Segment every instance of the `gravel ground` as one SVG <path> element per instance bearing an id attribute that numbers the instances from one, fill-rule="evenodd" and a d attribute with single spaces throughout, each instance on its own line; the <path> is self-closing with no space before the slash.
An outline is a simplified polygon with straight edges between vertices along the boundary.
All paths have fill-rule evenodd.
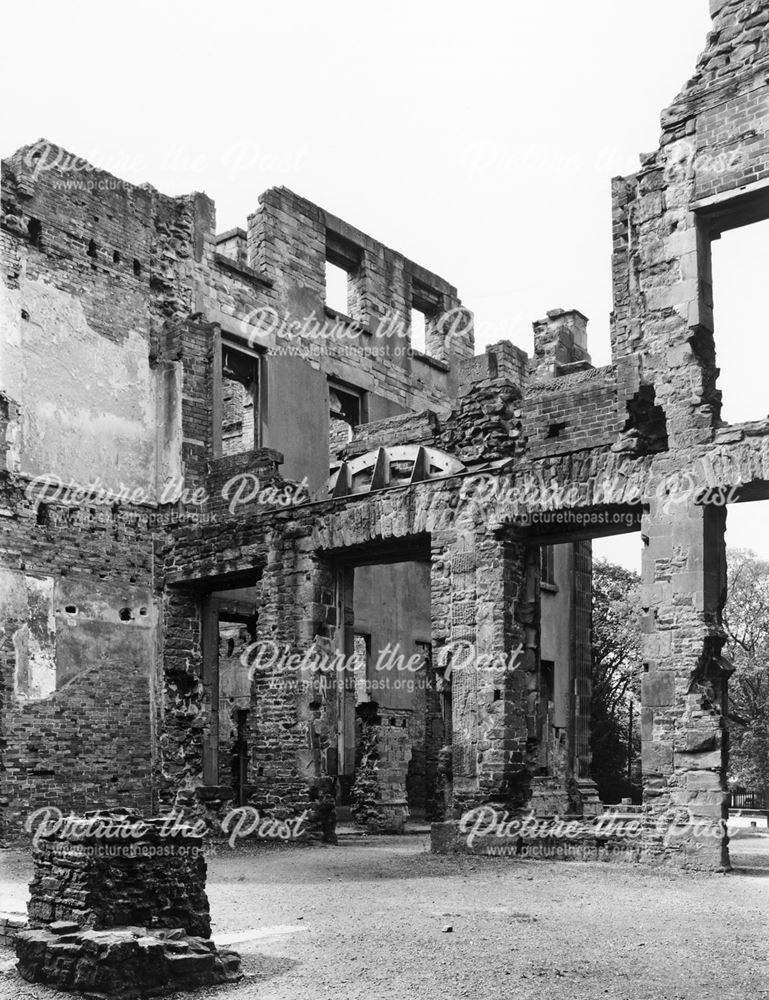
<path id="1" fill-rule="evenodd" d="M 730 874 L 698 876 L 617 864 L 432 856 L 424 838 L 361 838 L 337 847 L 224 849 L 210 859 L 208 888 L 216 937 L 233 946 L 242 954 L 245 979 L 236 985 L 184 994 L 214 1000 L 443 1000 L 470 997 L 480 1000 L 605 1000 L 761 1000 L 769 996 L 769 837 L 733 841 L 733 863 L 742 867 Z M 24 983 L 14 971 L 12 952 L 0 948 L 0 999 L 5 1000 L 71 1000 L 71 996 Z M 15 899 L 31 871 L 24 855 L 5 850 L 0 853 L 0 891 Z"/>

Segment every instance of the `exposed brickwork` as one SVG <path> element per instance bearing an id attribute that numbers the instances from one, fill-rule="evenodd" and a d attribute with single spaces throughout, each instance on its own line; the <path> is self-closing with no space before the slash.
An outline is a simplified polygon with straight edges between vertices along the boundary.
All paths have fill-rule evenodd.
<path id="1" fill-rule="evenodd" d="M 71 835 L 66 831 L 41 836 L 33 851 L 35 868 L 28 905 L 30 927 L 46 927 L 58 921 L 74 921 L 80 928 L 100 930 L 117 926 L 139 925 L 148 928 L 182 928 L 186 933 L 207 938 L 211 936 L 209 906 L 205 890 L 206 864 L 202 851 L 203 839 L 179 823 L 163 831 L 163 821 L 156 821 L 140 836 L 100 835 Z M 111 819 L 116 826 L 123 820 L 127 828 L 139 818 L 128 815 L 103 813 L 106 830 Z"/>
<path id="2" fill-rule="evenodd" d="M 32 852 L 35 866 L 28 905 L 30 929 L 19 930 L 14 937 L 19 971 L 24 979 L 91 995 L 117 997 L 123 1000 L 239 979 L 239 957 L 234 952 L 217 950 L 212 941 L 208 899 L 205 891 L 206 863 L 202 853 L 202 837 L 191 828 L 166 819 L 141 821 L 128 813 L 102 813 L 70 818 L 70 826 L 53 831 L 39 828 L 40 837 Z"/>
<path id="3" fill-rule="evenodd" d="M 27 147 L 5 162 L 2 225 L 4 310 L 18 341 L 0 401 L 0 502 L 5 632 L 0 639 L 4 802 L 10 830 L 43 799 L 74 805 L 177 806 L 219 820 L 236 793 L 222 782 L 228 743 L 217 734 L 219 679 L 205 640 L 206 602 L 214 592 L 247 587 L 258 641 L 300 658 L 350 652 L 351 568 L 358 562 L 430 561 L 431 650 L 452 732 L 431 753 L 431 796 L 450 813 L 488 801 L 518 809 L 593 811 L 587 731 L 589 535 L 643 527 L 645 855 L 713 869 L 725 862 L 725 666 L 722 662 L 723 499 L 732 487 L 751 497 L 769 495 L 769 428 L 764 420 L 731 428 L 721 425 L 711 290 L 709 241 L 724 229 L 766 217 L 767 11 L 752 0 L 715 0 L 712 32 L 690 83 L 663 115 L 660 148 L 643 157 L 637 174 L 613 180 L 611 365 L 593 369 L 587 347 L 587 319 L 576 310 L 552 310 L 536 324 L 533 358 L 503 341 L 474 358 L 471 318 L 452 285 L 283 187 L 266 191 L 245 229 L 216 237 L 212 202 L 201 194 L 171 198 L 94 171 L 81 171 L 101 185 L 62 186 L 67 173 L 48 168 L 51 148 Z M 279 667 L 254 671 L 248 712 L 246 776 L 236 794 L 278 818 L 309 813 L 309 835 L 333 838 L 334 797 L 351 775 L 339 771 L 348 720 L 344 687 L 313 663 L 302 665 L 288 685 Z M 557 746 L 543 738 L 539 546 L 573 542 L 574 561 L 568 731 Z M 145 491 L 144 499 L 123 496 L 107 507 L 106 520 L 76 527 L 60 517 L 61 504 L 35 504 L 24 493 L 32 477 L 45 471 L 78 480 L 98 476 Z M 238 349 L 251 359 L 256 449 L 227 457 L 222 434 L 228 399 L 222 387 L 223 351 Z M 375 813 L 407 789 L 416 735 L 367 775 Z M 349 391 L 362 419 L 349 442 L 336 439 L 329 424 L 330 392 Z M 369 470 L 345 495 L 328 496 L 329 443 L 336 458 Z M 327 260 L 349 271 L 347 314 L 327 307 L 324 275 Z M 65 418 L 54 419 L 29 388 L 28 365 L 45 390 L 58 389 Z M 427 313 L 427 357 L 411 349 L 411 307 Z M 62 336 L 72 363 L 81 367 L 88 398 L 61 373 Z M 459 642 L 492 661 L 482 672 L 448 651 Z M 675 491 L 681 481 L 711 489 L 708 498 Z M 427 448 L 443 454 L 450 475 L 430 466 Z M 687 818 L 701 824 L 700 833 L 673 834 Z M 521 650 L 515 670 L 503 665 Z"/>

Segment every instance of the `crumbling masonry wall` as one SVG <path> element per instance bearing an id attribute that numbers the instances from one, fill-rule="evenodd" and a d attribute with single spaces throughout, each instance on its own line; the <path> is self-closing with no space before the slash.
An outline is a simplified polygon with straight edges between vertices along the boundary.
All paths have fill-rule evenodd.
<path id="1" fill-rule="evenodd" d="M 247 581 L 257 592 L 256 636 L 298 654 L 339 650 L 345 626 L 337 566 L 418 546 L 431 561 L 432 651 L 451 699 L 452 743 L 441 758 L 449 814 L 488 801 L 509 809 L 593 809 L 586 728 L 589 538 L 641 527 L 643 538 L 643 674 L 644 855 L 710 869 L 726 863 L 725 707 L 723 496 L 769 497 L 769 425 L 766 420 L 730 427 L 721 422 L 709 247 L 720 231 L 769 217 L 768 9 L 753 0 L 712 0 L 713 28 L 693 77 L 663 116 L 661 143 L 632 176 L 613 180 L 612 364 L 592 368 L 582 313 L 558 308 L 536 323 L 533 358 L 503 342 L 474 357 L 471 318 L 448 283 L 282 187 L 265 193 L 245 229 L 216 236 L 212 202 L 202 194 L 173 199 L 90 170 L 81 187 L 63 188 L 49 145 L 28 146 L 3 163 L 3 316 L 11 333 L 0 403 L 0 511 L 4 533 L 0 576 L 9 625 L 2 634 L 3 790 L 11 825 L 46 795 L 81 806 L 113 804 L 226 808 L 227 790 L 204 782 L 204 749 L 212 727 L 201 644 L 201 615 L 207 593 Z M 260 808 L 293 814 L 308 807 L 325 831 L 340 721 L 335 682 L 292 688 L 257 670 L 252 686 L 247 795 Z M 553 773 L 542 773 L 539 546 L 575 545 L 574 709 L 564 753 Z M 222 358 L 225 348 L 252 351 L 259 447 L 228 457 L 222 444 Z M 42 474 L 126 481 L 103 524 L 72 525 L 61 497 L 43 503 L 29 495 L 30 478 Z M 329 402 L 333 384 L 360 394 L 361 426 L 337 452 L 329 481 Z M 323 274 L 326 260 L 344 266 L 349 276 L 348 315 L 328 309 Z M 414 305 L 429 313 L 427 355 L 410 350 L 409 311 Z M 60 369 L 65 344 L 89 390 L 84 403 Z M 248 475 L 270 489 L 234 505 L 231 480 Z M 460 641 L 490 663 L 482 672 L 445 651 Z M 35 380 L 59 392 L 59 411 L 47 409 Z M 85 758 L 91 784 L 74 776 Z M 518 650 L 515 670 L 503 665 Z"/>
<path id="2" fill-rule="evenodd" d="M 663 132 L 659 150 L 643 158 L 640 172 L 614 182 L 614 308 L 612 334 L 614 361 L 632 352 L 638 356 L 667 422 L 668 447 L 655 464 L 655 481 L 673 478 L 685 467 L 698 485 L 724 488 L 730 485 L 765 489 L 765 470 L 750 479 L 739 469 L 723 478 L 714 469 L 719 442 L 742 440 L 744 433 L 721 424 L 716 362 L 718 330 L 714 330 L 710 268 L 710 240 L 724 228 L 767 217 L 769 91 L 766 87 L 769 10 L 761 3 L 712 0 L 713 27 L 693 78 L 662 117 Z M 705 829 L 726 816 L 724 692 L 728 668 L 722 658 L 721 613 L 725 597 L 724 510 L 698 505 L 688 496 L 683 503 L 651 503 L 644 521 L 645 546 L 643 563 L 645 630 L 643 746 L 645 801 L 655 819 L 698 820 Z M 722 859 L 722 840 L 705 836 L 682 847 L 717 865 Z M 758 435 L 751 442 L 763 455 L 767 444 Z M 671 842 L 661 833 L 658 848 L 670 850 Z"/>
<path id="3" fill-rule="evenodd" d="M 284 189 L 266 193 L 249 229 L 256 250 L 240 253 L 215 236 L 213 203 L 201 194 L 169 199 L 148 185 L 133 186 L 42 140 L 4 160 L 2 179 L 2 396 L 0 400 L 0 509 L 3 533 L 0 584 L 4 608 L 0 655 L 3 757 L 1 800 L 10 832 L 38 805 L 53 804 L 80 811 L 98 805 L 150 809 L 200 785 L 205 700 L 200 669 L 200 581 L 207 569 L 192 557 L 186 565 L 188 587 L 163 588 L 162 572 L 168 524 L 226 517 L 229 504 L 221 489 L 235 477 L 257 478 L 263 490 L 276 483 L 277 462 L 317 488 L 328 479 L 326 424 L 329 376 L 358 385 L 368 398 L 367 415 L 374 418 L 427 404 L 448 407 L 454 359 L 472 354 L 472 321 L 448 283 Z M 314 330 L 297 338 L 294 320 L 328 321 L 322 278 L 327 240 L 357 241 L 366 293 L 356 320 L 395 330 L 368 351 L 329 339 L 320 353 Z M 265 375 L 259 415 L 261 442 L 280 441 L 282 453 L 267 448 L 227 457 L 217 451 L 216 416 L 223 340 L 256 349 Z M 408 314 L 414 282 L 434 290 L 444 310 L 461 310 L 461 329 L 433 340 L 436 357 L 418 359 L 409 352 Z M 263 542 L 245 546 L 245 560 L 252 575 L 266 559 Z M 300 269 L 296 260 L 317 236 L 323 252 Z M 240 545 L 229 525 L 221 524 L 221 545 Z M 296 351 L 298 343 L 315 354 L 312 363 Z M 352 317 L 337 318 L 358 337 Z M 42 496 L 36 476 L 53 484 Z"/>

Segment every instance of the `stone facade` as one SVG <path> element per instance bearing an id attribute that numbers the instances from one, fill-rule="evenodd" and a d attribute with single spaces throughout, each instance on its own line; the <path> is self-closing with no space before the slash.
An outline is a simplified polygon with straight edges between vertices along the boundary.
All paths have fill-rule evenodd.
<path id="1" fill-rule="evenodd" d="M 767 217 L 767 5 L 746 0 L 713 0 L 713 28 L 693 78 L 662 117 L 662 142 L 634 175 L 613 180 L 612 363 L 591 366 L 583 314 L 558 308 L 536 323 L 533 358 L 505 341 L 474 357 L 472 318 L 449 283 L 284 188 L 266 191 L 246 228 L 216 236 L 213 203 L 201 193 L 174 198 L 120 181 L 43 142 L 22 149 L 3 164 L 2 226 L 5 350 L 0 416 L 1 597 L 5 627 L 0 638 L 5 824 L 14 833 L 36 805 L 178 807 L 219 818 L 236 802 L 282 818 L 309 812 L 309 830 L 332 836 L 334 805 L 345 809 L 365 750 L 364 805 L 375 817 L 431 774 L 424 799 L 440 820 L 489 802 L 519 811 L 593 813 L 598 805 L 589 777 L 589 539 L 639 528 L 643 536 L 643 679 L 644 855 L 711 869 L 726 864 L 726 681 L 721 614 L 724 598 L 724 501 L 769 496 L 769 428 L 765 420 L 732 428 L 721 423 L 711 299 L 710 241 L 723 230 Z M 423 701 L 361 708 L 348 664 L 361 648 L 354 615 L 364 566 L 410 565 L 429 577 L 429 620 L 397 637 L 430 658 L 429 684 Z M 541 577 L 541 547 L 553 546 L 569 580 L 559 612 Z M 347 312 L 336 312 L 325 302 L 325 264 L 347 272 Z M 543 638 L 559 631 L 568 649 L 552 682 L 543 664 Z M 412 309 L 426 314 L 426 354 L 410 346 Z M 41 488 L 39 477 L 112 489 L 105 504 L 92 489 Z M 227 643 L 252 646 L 248 689 Z M 368 753 L 376 743 L 385 756 L 380 767 Z M 267 648 L 277 651 L 269 665 L 256 659 Z"/>

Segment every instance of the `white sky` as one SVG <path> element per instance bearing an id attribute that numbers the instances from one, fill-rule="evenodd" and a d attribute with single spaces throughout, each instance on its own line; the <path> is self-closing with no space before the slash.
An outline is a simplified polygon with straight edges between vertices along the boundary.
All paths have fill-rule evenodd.
<path id="1" fill-rule="evenodd" d="M 134 0 L 130 3 L 40 1 L 6 6 L 4 16 L 2 155 L 43 136 L 132 182 L 149 181 L 168 195 L 203 189 L 216 200 L 219 231 L 244 224 L 262 189 L 283 183 L 451 281 L 476 315 L 477 347 L 505 337 L 530 351 L 532 322 L 553 307 L 577 308 L 590 317 L 590 343 L 595 363 L 607 363 L 610 290 L 610 177 L 636 171 L 639 153 L 657 148 L 660 113 L 690 76 L 710 23 L 707 0 L 560 0 L 531 4 L 519 0 L 346 2 L 216 3 Z M 729 343 L 745 377 L 744 333 L 765 352 L 752 383 L 737 390 L 750 418 L 767 414 L 761 382 L 769 357 L 765 332 L 756 328 L 761 311 L 742 312 Z M 754 239 L 722 282 L 739 306 L 751 265 L 757 288 L 766 274 L 766 250 Z M 734 513 L 730 540 L 762 548 L 757 518 L 738 535 Z M 626 562 L 631 550 L 613 540 L 609 554 Z M 745 234 L 726 234 L 722 248 L 742 242 Z"/>

